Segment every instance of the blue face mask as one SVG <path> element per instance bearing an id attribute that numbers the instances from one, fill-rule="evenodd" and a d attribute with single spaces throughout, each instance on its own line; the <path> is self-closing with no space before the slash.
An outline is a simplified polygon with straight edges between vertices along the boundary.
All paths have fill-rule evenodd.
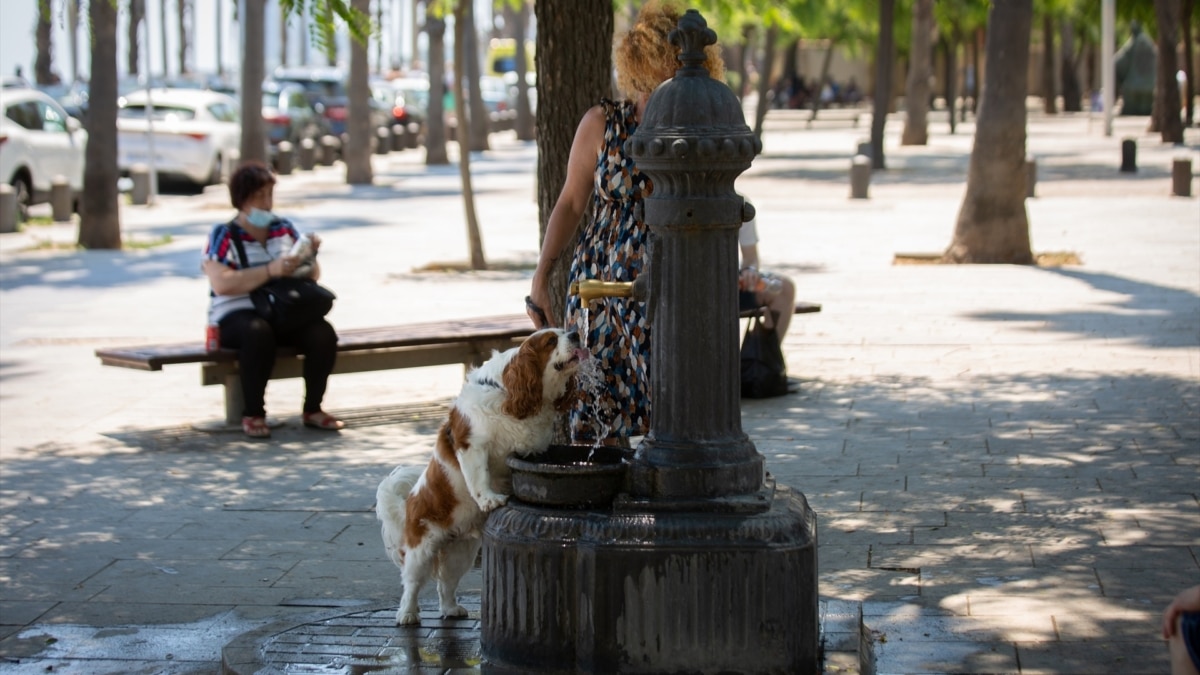
<path id="1" fill-rule="evenodd" d="M 246 221 L 251 225 L 258 228 L 267 228 L 276 218 L 272 212 L 263 210 L 256 208 L 252 208 L 246 216 Z"/>

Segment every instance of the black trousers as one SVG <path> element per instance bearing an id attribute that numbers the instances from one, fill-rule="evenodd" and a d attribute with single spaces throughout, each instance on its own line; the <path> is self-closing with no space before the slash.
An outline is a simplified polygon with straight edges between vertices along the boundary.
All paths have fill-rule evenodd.
<path id="1" fill-rule="evenodd" d="M 320 411 L 328 379 L 336 360 L 337 335 L 332 326 L 323 319 L 313 323 L 291 334 L 277 335 L 272 327 L 251 309 L 233 311 L 219 322 L 221 346 L 238 350 L 239 366 L 244 403 L 243 416 L 265 417 L 265 390 L 275 362 L 277 346 L 294 346 L 303 356 L 303 377 L 306 389 L 303 410 L 306 414 Z"/>

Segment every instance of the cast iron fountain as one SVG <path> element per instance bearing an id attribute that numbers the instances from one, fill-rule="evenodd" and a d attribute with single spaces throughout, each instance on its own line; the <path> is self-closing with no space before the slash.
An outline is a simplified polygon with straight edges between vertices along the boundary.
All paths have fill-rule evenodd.
<path id="1" fill-rule="evenodd" d="M 643 212 L 652 234 L 647 299 L 653 331 L 651 429 L 631 457 L 608 462 L 613 497 L 568 484 L 586 480 L 597 463 L 575 456 L 533 463 L 514 474 L 516 497 L 489 517 L 484 533 L 481 643 L 486 671 L 533 673 L 819 673 L 816 520 L 803 495 L 766 477 L 763 457 L 740 427 L 736 232 L 751 208 L 734 192 L 734 181 L 761 149 L 730 89 L 706 75 L 703 49 L 716 38 L 697 11 L 689 9 L 671 38 L 682 48 L 680 71 L 656 90 L 627 149 L 655 184 Z M 552 449 L 550 456 L 571 455 L 569 447 Z"/>

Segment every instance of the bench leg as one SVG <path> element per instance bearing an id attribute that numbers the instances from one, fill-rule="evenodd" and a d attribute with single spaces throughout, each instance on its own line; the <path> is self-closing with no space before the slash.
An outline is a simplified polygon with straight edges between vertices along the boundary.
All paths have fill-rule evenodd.
<path id="1" fill-rule="evenodd" d="M 225 376 L 223 385 L 224 395 L 225 423 L 230 426 L 240 429 L 242 414 L 244 407 L 244 400 L 239 373 L 233 373 Z"/>

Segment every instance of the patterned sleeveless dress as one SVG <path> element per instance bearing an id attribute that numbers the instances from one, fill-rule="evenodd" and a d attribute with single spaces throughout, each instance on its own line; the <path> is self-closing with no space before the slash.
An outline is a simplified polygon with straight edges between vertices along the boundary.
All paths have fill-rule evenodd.
<path id="1" fill-rule="evenodd" d="M 634 206 L 653 190 L 649 178 L 638 171 L 624 151 L 624 141 L 636 131 L 636 107 L 633 101 L 614 102 L 606 99 L 601 101 L 606 119 L 603 148 L 598 153 L 593 190 L 592 217 L 581 231 L 570 271 L 569 283 L 589 279 L 605 281 L 628 282 L 636 279 L 648 254 L 649 228 L 634 217 Z M 586 342 L 599 366 L 603 384 L 600 392 L 587 391 L 571 412 L 570 419 L 572 435 L 578 441 L 592 441 L 609 437 L 625 438 L 646 434 L 649 429 L 650 401 L 650 328 L 645 316 L 645 303 L 627 298 L 604 298 L 590 303 Z M 579 296 L 568 294 L 566 305 L 567 326 L 581 326 L 583 311 Z"/>

